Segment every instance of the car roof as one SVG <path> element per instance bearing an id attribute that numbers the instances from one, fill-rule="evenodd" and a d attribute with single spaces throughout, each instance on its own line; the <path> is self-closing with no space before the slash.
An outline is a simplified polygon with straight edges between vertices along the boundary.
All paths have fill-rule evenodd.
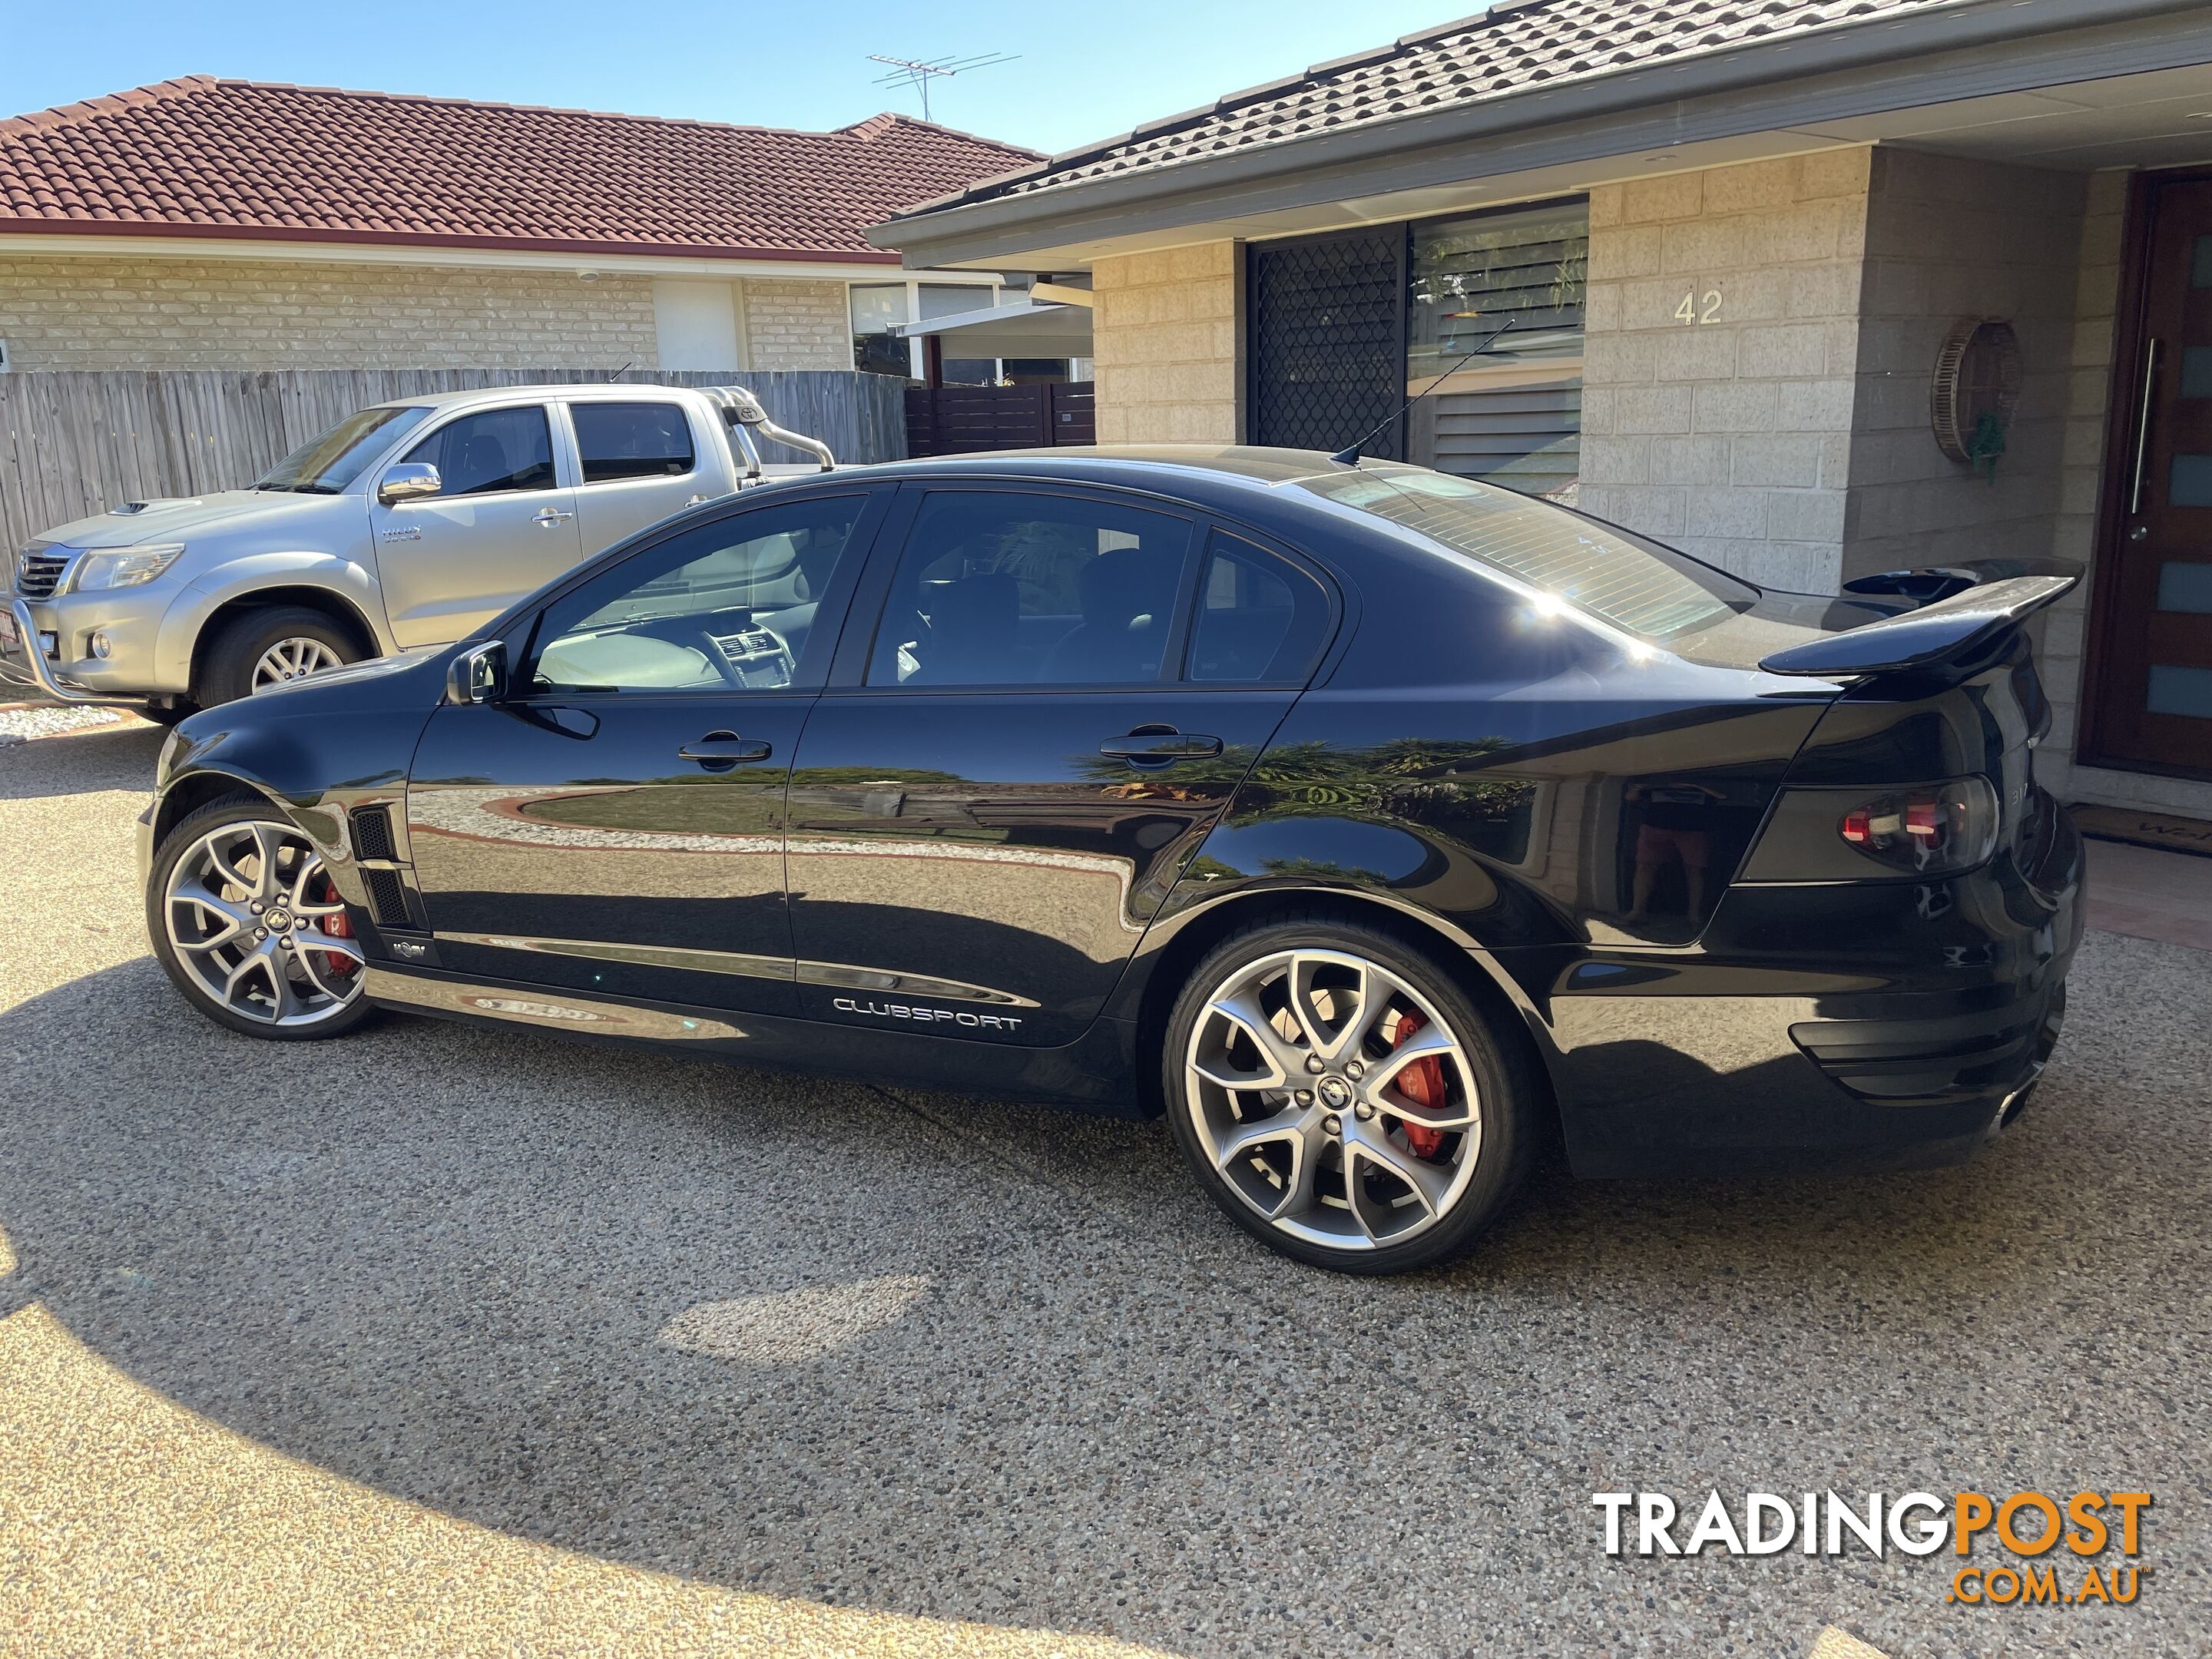
<path id="1" fill-rule="evenodd" d="M 1076 447 L 986 452 L 878 465 L 870 468 L 872 474 L 924 477 L 1030 476 L 1131 483 L 1139 476 L 1181 475 L 1188 480 L 1216 479 L 1268 486 L 1343 473 L 1352 468 L 1319 451 L 1260 447 L 1160 444 Z M 1359 464 L 1364 470 L 1405 470 L 1403 464 L 1369 459 Z"/>

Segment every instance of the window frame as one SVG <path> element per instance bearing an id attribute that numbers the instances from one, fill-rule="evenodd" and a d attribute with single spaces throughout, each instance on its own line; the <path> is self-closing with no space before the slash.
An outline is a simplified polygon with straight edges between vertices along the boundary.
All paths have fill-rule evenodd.
<path id="1" fill-rule="evenodd" d="M 1174 684 L 1191 691 L 1251 691 L 1304 690 L 1315 683 L 1331 659 L 1343 634 L 1346 609 L 1341 587 L 1322 568 L 1269 538 L 1224 520 L 1212 519 L 1206 526 L 1183 635 L 1184 647 Z M 1310 653 L 1303 675 L 1289 678 L 1267 678 L 1251 681 L 1200 680 L 1191 678 L 1190 652 L 1196 641 L 1199 603 L 1217 538 L 1242 544 L 1262 555 L 1278 559 L 1316 583 L 1322 596 L 1325 610 L 1324 632 Z"/>
<path id="2" fill-rule="evenodd" d="M 1178 686 L 1200 558 L 1194 558 L 1209 529 L 1210 515 L 1190 504 L 1138 491 L 1041 479 L 1001 477 L 918 480 L 902 484 L 896 517 L 878 538 L 848 619 L 866 617 L 866 627 L 847 627 L 825 690 L 867 695 L 940 696 L 1090 694 Z M 1161 671 L 1152 680 L 912 685 L 869 684 L 866 678 L 892 589 L 921 509 L 931 495 L 961 494 L 1031 495 L 1059 501 L 1088 501 L 1175 519 L 1188 527 L 1173 619 L 1162 653 Z"/>
<path id="3" fill-rule="evenodd" d="M 848 478 L 841 485 L 787 494 L 780 489 L 770 501 L 742 501 L 707 516 L 657 527 L 648 539 L 587 562 L 555 590 L 532 600 L 527 611 L 501 618 L 472 638 L 520 639 L 520 647 L 508 651 L 510 690 L 501 705 L 536 707 L 600 703 L 616 700 L 672 700 L 818 695 L 838 657 L 866 568 L 872 562 L 894 491 Z M 860 502 L 846 550 L 841 554 L 828 589 L 817 603 L 816 619 L 805 648 L 794 662 L 792 684 L 781 687 L 744 687 L 727 684 L 701 687 L 635 688 L 586 690 L 535 690 L 528 684 L 527 672 L 538 656 L 541 632 L 550 612 L 586 587 L 684 537 L 734 526 L 738 520 L 800 503 L 844 498 Z"/>
<path id="4" fill-rule="evenodd" d="M 697 479 L 706 452 L 694 410 L 682 399 L 641 398 L 567 398 L 561 401 L 578 489 L 599 489 L 612 487 L 676 483 Z M 586 463 L 576 417 L 578 409 L 606 406 L 674 408 L 682 417 L 690 441 L 691 466 L 684 473 L 650 473 L 593 480 L 587 476 Z"/>
<path id="5" fill-rule="evenodd" d="M 564 491 L 575 487 L 563 479 L 562 440 L 567 434 L 565 419 L 555 421 L 553 404 L 544 399 L 528 399 L 515 403 L 470 406 L 453 411 L 451 417 L 424 430 L 398 451 L 386 465 L 404 463 L 419 449 L 466 419 L 536 408 L 546 423 L 549 457 L 553 473 L 552 481 L 544 486 L 451 493 L 441 487 L 438 495 L 412 498 L 398 506 L 504 497 L 518 497 Z"/>

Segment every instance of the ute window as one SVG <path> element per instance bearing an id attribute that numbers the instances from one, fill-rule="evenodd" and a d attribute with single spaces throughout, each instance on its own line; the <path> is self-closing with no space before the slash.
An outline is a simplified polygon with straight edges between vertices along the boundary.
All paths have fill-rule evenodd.
<path id="1" fill-rule="evenodd" d="M 1672 550 L 1510 489 L 1419 469 L 1367 466 L 1352 472 L 1302 481 L 1304 487 L 1333 501 L 1403 526 L 1457 553 L 1498 569 L 1633 635 L 1659 641 L 1714 624 L 1750 609 L 1760 598 L 1759 589 Z"/>
<path id="2" fill-rule="evenodd" d="M 1018 492 L 947 490 L 928 495 L 909 532 L 872 654 L 866 682 L 872 685 L 948 686 L 1143 684 L 1158 681 L 1172 631 L 1193 526 L 1182 518 L 1087 498 Z"/>
<path id="3" fill-rule="evenodd" d="M 568 405 L 579 448 L 583 482 L 586 484 L 647 477 L 681 477 L 693 471 L 696 463 L 690 424 L 683 408 L 669 403 L 577 403 Z"/>
<path id="4" fill-rule="evenodd" d="M 382 451 L 428 416 L 431 411 L 425 407 L 380 407 L 358 410 L 289 454 L 252 487 L 258 490 L 334 495 L 343 490 Z"/>
<path id="5" fill-rule="evenodd" d="M 435 465 L 441 477 L 441 495 L 446 497 L 551 489 L 555 482 L 550 430 L 544 407 L 532 405 L 484 410 L 460 416 L 431 434 L 408 453 L 405 460 Z"/>

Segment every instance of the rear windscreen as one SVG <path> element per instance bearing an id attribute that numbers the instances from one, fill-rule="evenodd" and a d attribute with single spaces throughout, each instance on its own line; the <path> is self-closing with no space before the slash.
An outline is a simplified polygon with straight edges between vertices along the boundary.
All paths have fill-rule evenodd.
<path id="1" fill-rule="evenodd" d="M 1416 468 L 1361 471 L 1302 480 L 1301 486 L 1329 500 L 1408 528 L 1636 635 L 1661 641 L 1715 624 L 1751 609 L 1760 599 L 1760 590 L 1675 551 L 1505 489 Z"/>

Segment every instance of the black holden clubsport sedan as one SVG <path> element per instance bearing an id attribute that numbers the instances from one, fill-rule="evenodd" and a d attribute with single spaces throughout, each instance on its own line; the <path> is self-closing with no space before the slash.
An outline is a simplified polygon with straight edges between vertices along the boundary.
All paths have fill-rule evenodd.
<path id="1" fill-rule="evenodd" d="M 1198 1181 L 1239 1225 L 1290 1256 L 1350 1272 L 1402 1271 L 1462 1249 L 1500 1211 L 1546 1139 L 1588 1176 L 1915 1165 L 1960 1160 L 2019 1111 L 2056 1040 L 2080 917 L 2081 846 L 2067 814 L 2033 780 L 2031 752 L 2050 720 L 2021 623 L 2079 574 L 2038 562 L 1894 572 L 1830 598 L 1767 591 L 1564 507 L 1415 467 L 1278 450 L 1124 448 L 910 462 L 776 483 L 668 520 L 576 568 L 460 645 L 343 670 L 194 716 L 172 734 L 141 836 L 151 938 L 174 984 L 223 1026 L 276 1041 L 337 1036 L 381 1007 L 1166 1118 Z"/>

